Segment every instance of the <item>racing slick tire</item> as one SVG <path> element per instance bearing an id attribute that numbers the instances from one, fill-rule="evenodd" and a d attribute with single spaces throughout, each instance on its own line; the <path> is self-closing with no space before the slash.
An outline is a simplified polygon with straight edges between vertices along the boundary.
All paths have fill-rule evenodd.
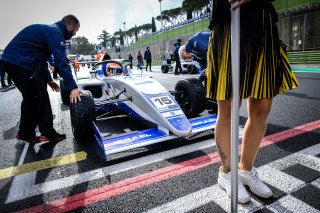
<path id="1" fill-rule="evenodd" d="M 69 105 L 70 101 L 69 102 L 70 91 L 66 89 L 63 79 L 60 79 L 60 83 L 59 81 L 60 87 L 60 92 L 62 103 L 66 105 Z"/>
<path id="2" fill-rule="evenodd" d="M 187 79 L 180 80 L 176 83 L 175 88 L 175 98 L 176 100 L 187 117 L 194 117 L 198 115 L 204 111 L 206 107 L 205 89 L 204 87 L 198 79 L 194 78 L 191 78 Z"/>
<path id="3" fill-rule="evenodd" d="M 198 72 L 197 71 L 197 67 L 195 65 L 191 64 L 187 66 L 187 70 L 188 74 L 197 74 Z"/>
<path id="4" fill-rule="evenodd" d="M 72 128 L 73 133 L 76 140 L 82 142 L 82 141 L 90 139 L 94 137 L 94 133 L 93 126 L 92 122 L 96 122 L 96 115 L 95 108 L 94 99 L 90 91 L 88 90 L 83 90 L 81 96 L 81 101 L 80 101 L 76 103 L 70 103 L 70 113 Z"/>
<path id="5" fill-rule="evenodd" d="M 162 73 L 168 73 L 169 69 L 169 66 L 167 65 L 162 65 L 161 68 Z"/>

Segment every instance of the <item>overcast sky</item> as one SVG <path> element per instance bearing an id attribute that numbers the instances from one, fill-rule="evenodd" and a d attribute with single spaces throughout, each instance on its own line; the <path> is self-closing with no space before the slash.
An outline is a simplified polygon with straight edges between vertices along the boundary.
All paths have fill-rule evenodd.
<path id="1" fill-rule="evenodd" d="M 71 14 L 75 15 L 79 19 L 81 26 L 76 36 L 85 36 L 92 43 L 98 43 L 97 36 L 101 34 L 103 29 L 112 34 L 120 29 L 124 31 L 124 26 L 123 22 L 126 22 L 125 27 L 127 30 L 137 25 L 137 26 L 151 22 L 152 17 L 157 17 L 160 13 L 160 5 L 159 0 L 76 0 L 4 0 L 0 0 L 0 49 L 4 49 L 13 37 L 22 29 L 28 25 L 33 24 L 51 24 L 60 20 L 64 15 Z M 162 10 L 180 7 L 183 0 L 162 0 L 161 5 Z M 157 30 L 160 24 L 156 20 Z"/>

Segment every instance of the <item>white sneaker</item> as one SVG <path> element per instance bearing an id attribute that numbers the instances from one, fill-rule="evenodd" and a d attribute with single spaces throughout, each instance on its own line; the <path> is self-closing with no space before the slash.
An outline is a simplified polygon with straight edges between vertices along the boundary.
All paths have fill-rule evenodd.
<path id="1" fill-rule="evenodd" d="M 224 174 L 219 171 L 218 180 L 218 184 L 222 189 L 226 190 L 228 196 L 231 197 L 231 172 Z M 243 204 L 246 203 L 250 202 L 251 200 L 250 196 L 243 185 L 242 185 L 240 181 L 238 181 L 238 202 Z"/>
<path id="2" fill-rule="evenodd" d="M 239 170 L 239 179 L 243 185 L 247 185 L 250 189 L 251 192 L 258 196 L 262 198 L 269 198 L 273 196 L 273 194 L 272 192 L 267 185 L 263 183 L 259 177 L 258 173 L 255 167 L 253 167 L 251 171 L 245 171 Z"/>

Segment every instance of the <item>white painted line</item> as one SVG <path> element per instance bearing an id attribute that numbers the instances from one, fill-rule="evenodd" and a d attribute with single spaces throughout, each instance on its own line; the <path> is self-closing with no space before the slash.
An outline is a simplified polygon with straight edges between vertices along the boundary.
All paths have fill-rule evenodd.
<path id="1" fill-rule="evenodd" d="M 289 195 L 280 199 L 274 203 L 266 207 L 273 212 L 280 212 L 278 213 L 287 212 L 302 212 L 315 213 L 319 213 L 319 210 L 316 209 L 307 204 L 300 200 L 290 195 Z"/>
<path id="2" fill-rule="evenodd" d="M 312 185 L 316 187 L 320 190 L 320 178 L 317 179 L 310 183 L 312 184 Z"/>
<path id="3" fill-rule="evenodd" d="M 173 201 L 169 202 L 147 211 L 144 213 L 179 213 L 192 211 L 192 210 L 207 204 L 213 202 L 217 204 L 226 211 L 229 212 L 231 211 L 230 204 L 230 199 L 227 195 L 224 190 L 222 190 L 217 184 L 212 186 L 211 186 L 177 199 Z M 253 199 L 249 204 L 243 205 L 239 205 L 239 212 L 251 212 L 258 209 L 262 207 L 260 203 Z"/>
<path id="4" fill-rule="evenodd" d="M 289 193 L 295 189 L 304 185 L 305 183 L 306 182 L 300 180 L 281 171 L 273 168 L 268 165 L 264 165 L 264 166 L 258 168 L 259 176 L 263 181 L 277 188 L 286 193 Z"/>
<path id="5" fill-rule="evenodd" d="M 25 142 L 23 150 L 19 160 L 18 165 L 22 165 L 24 161 L 26 155 L 29 145 L 30 144 Z"/>
<path id="6" fill-rule="evenodd" d="M 36 172 L 31 172 L 33 173 L 28 173 L 16 176 L 14 178 L 10 187 L 10 189 L 8 195 L 6 199 L 6 204 L 11 202 L 27 198 L 27 196 L 31 192 L 29 191 L 34 189 L 34 185 L 36 178 Z"/>
<path id="7" fill-rule="evenodd" d="M 274 168 L 278 170 L 283 170 L 287 168 L 296 164 L 300 164 L 320 172 L 320 158 L 314 156 L 320 153 L 320 144 L 317 144 L 313 146 L 300 151 L 298 153 L 294 153 L 281 159 L 279 159 L 268 164 L 269 166 Z"/>

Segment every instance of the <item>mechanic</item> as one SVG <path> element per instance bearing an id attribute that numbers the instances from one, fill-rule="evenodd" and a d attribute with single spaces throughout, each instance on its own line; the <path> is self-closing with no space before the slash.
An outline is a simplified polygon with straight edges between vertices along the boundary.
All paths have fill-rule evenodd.
<path id="1" fill-rule="evenodd" d="M 77 63 L 80 62 L 80 57 L 81 56 L 77 55 L 73 62 L 74 62 L 74 68 L 76 72 L 79 72 L 80 70 L 80 64 Z"/>
<path id="2" fill-rule="evenodd" d="M 143 62 L 143 57 L 140 51 L 138 51 L 137 58 L 137 68 L 140 69 L 140 67 L 144 65 Z"/>
<path id="3" fill-rule="evenodd" d="M 167 49 L 166 53 L 165 54 L 165 59 L 168 65 L 172 64 L 171 63 L 171 56 L 172 54 L 170 49 Z"/>
<path id="4" fill-rule="evenodd" d="M 110 56 L 106 51 L 103 56 L 102 61 L 109 60 L 112 58 Z"/>
<path id="5" fill-rule="evenodd" d="M 65 40 L 69 40 L 75 35 L 80 26 L 78 19 L 72 15 L 66 15 L 62 20 L 51 25 L 39 24 L 34 24 L 26 27 L 17 34 L 9 43 L 4 50 L 0 63 L 5 72 L 9 74 L 12 78 L 22 95 L 21 112 L 19 130 L 16 136 L 17 139 L 32 143 L 41 142 L 60 141 L 65 139 L 67 135 L 56 132 L 53 126 L 53 116 L 49 97 L 47 89 L 47 83 L 53 91 L 60 91 L 59 85 L 52 80 L 47 63 L 52 53 L 54 57 L 55 66 L 64 80 L 66 89 L 70 90 L 70 102 L 75 103 L 80 100 L 80 91 L 72 75 L 72 73 L 65 50 Z M 41 136 L 36 136 L 35 128 L 39 127 Z"/>
<path id="6" fill-rule="evenodd" d="M 146 72 L 149 65 L 149 71 L 152 72 L 151 67 L 152 59 L 152 55 L 150 50 L 149 47 L 147 47 L 145 52 L 144 53 L 144 57 L 146 61 Z"/>
<path id="7" fill-rule="evenodd" d="M 130 69 L 132 69 L 133 65 L 133 55 L 132 57 L 131 53 L 129 53 L 128 58 L 128 60 L 132 63 L 130 65 Z"/>
<path id="8" fill-rule="evenodd" d="M 202 83 L 205 79 L 205 70 L 207 66 L 207 54 L 210 32 L 198 32 L 189 38 L 186 44 L 181 46 L 179 49 L 179 57 L 185 60 L 192 59 L 198 62 L 200 66 L 201 70 L 201 74 L 199 78 L 199 79 Z"/>
<path id="9" fill-rule="evenodd" d="M 181 39 L 179 39 L 181 38 L 177 39 L 177 41 L 174 45 L 174 57 L 176 64 L 174 72 L 175 75 L 179 75 L 182 71 L 182 70 L 179 54 L 179 49 L 181 46 Z M 178 69 L 180 70 L 178 73 Z"/>

